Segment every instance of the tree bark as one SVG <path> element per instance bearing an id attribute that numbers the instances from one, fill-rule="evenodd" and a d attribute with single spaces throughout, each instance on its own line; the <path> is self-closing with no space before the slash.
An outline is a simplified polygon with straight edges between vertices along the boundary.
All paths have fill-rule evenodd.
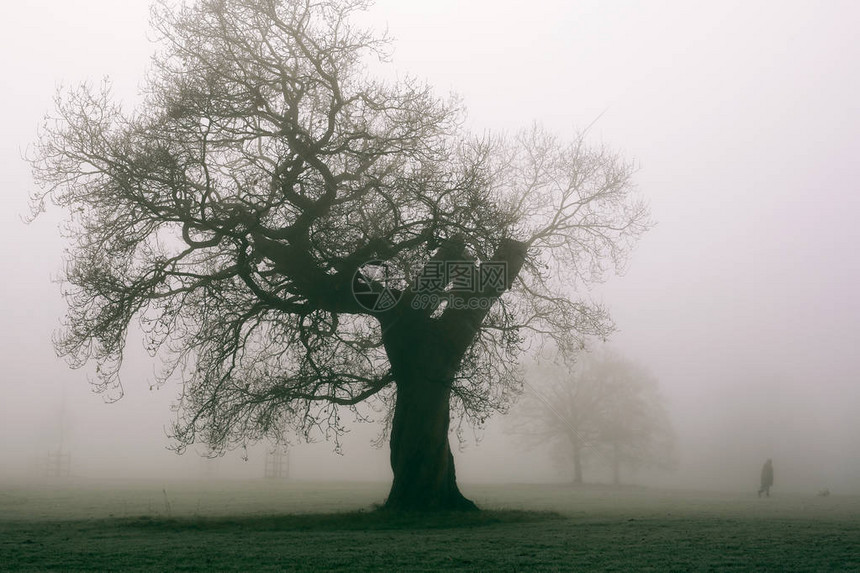
<path id="1" fill-rule="evenodd" d="M 444 380 L 401 380 L 397 386 L 396 401 L 390 440 L 391 453 L 390 459 L 394 477 L 392 487 L 384 507 L 388 509 L 407 511 L 450 510 L 477 510 L 477 506 L 461 494 L 457 485 L 453 458 L 448 437 L 450 420 L 449 403 L 450 391 Z"/>

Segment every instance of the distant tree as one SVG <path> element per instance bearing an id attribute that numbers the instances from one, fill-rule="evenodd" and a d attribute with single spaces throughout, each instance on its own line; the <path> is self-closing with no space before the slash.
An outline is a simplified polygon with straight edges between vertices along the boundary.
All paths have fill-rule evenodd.
<path id="1" fill-rule="evenodd" d="M 355 25 L 351 15 L 368 7 L 365 0 L 205 0 L 174 8 L 161 3 L 152 12 L 161 45 L 144 88 L 145 100 L 134 112 L 124 111 L 108 90 L 84 86 L 59 95 L 56 114 L 46 120 L 31 160 L 41 191 L 33 197 L 35 214 L 49 201 L 68 210 L 66 234 L 71 243 L 64 277 L 69 316 L 55 346 L 75 367 L 94 361 L 100 389 L 117 388 L 129 325 L 139 323 L 151 353 L 163 360 L 162 382 L 174 376 L 183 383 L 172 433 L 179 451 L 198 441 L 220 450 L 267 437 L 278 439 L 290 427 L 305 436 L 316 429 L 338 438 L 343 410 L 373 399 L 389 412 L 391 459 L 394 479 L 386 507 L 412 509 L 475 508 L 458 490 L 448 435 L 451 417 L 480 424 L 490 412 L 504 408 L 519 388 L 514 359 L 528 336 L 552 337 L 564 345 L 590 335 L 605 335 L 613 328 L 604 310 L 572 298 L 573 287 L 601 276 L 607 263 L 621 264 L 634 241 L 647 226 L 647 209 L 631 192 L 632 164 L 603 148 L 591 148 L 580 138 L 565 144 L 536 127 L 512 138 L 474 138 L 461 129 L 463 110 L 412 79 L 385 81 L 368 74 L 369 58 L 386 58 L 387 40 Z"/>
<path id="2" fill-rule="evenodd" d="M 572 468 L 574 483 L 582 483 L 583 465 L 605 463 L 611 468 L 614 483 L 619 484 L 621 467 L 635 468 L 643 466 L 671 467 L 674 463 L 674 433 L 658 387 L 658 382 L 641 367 L 612 353 L 578 353 L 575 362 L 538 362 L 528 369 L 526 376 L 534 390 L 523 399 L 513 413 L 511 429 L 531 447 L 549 444 L 555 460 L 562 466 Z"/>

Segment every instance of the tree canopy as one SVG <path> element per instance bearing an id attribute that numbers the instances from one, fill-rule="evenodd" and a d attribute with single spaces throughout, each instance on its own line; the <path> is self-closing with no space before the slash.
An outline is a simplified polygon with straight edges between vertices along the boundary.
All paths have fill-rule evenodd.
<path id="1" fill-rule="evenodd" d="M 130 111 L 114 100 L 108 83 L 63 91 L 40 132 L 30 160 L 40 189 L 32 198 L 35 213 L 51 202 L 67 210 L 65 234 L 69 241 L 63 280 L 69 312 L 55 346 L 76 367 L 95 362 L 99 389 L 120 388 L 120 370 L 130 327 L 140 326 L 149 351 L 163 363 L 160 380 L 177 379 L 182 383 L 173 435 L 178 449 L 201 441 L 219 450 L 293 429 L 306 436 L 315 429 L 338 436 L 343 409 L 376 399 L 392 424 L 392 462 L 397 480 L 396 444 L 414 443 L 428 427 L 400 440 L 398 427 L 412 427 L 416 419 L 439 419 L 431 432 L 445 436 L 431 462 L 417 462 L 424 454 L 412 452 L 402 462 L 427 467 L 420 482 L 449 462 L 448 485 L 455 488 L 447 435 L 449 410 L 478 423 L 517 393 L 516 356 L 528 341 L 549 337 L 568 345 L 612 331 L 607 311 L 575 296 L 576 287 L 600 278 L 610 265 L 622 266 L 632 244 L 648 226 L 648 209 L 632 190 L 633 163 L 606 148 L 589 146 L 583 136 L 566 143 L 536 125 L 513 136 L 474 136 L 463 128 L 464 108 L 413 78 L 387 80 L 370 72 L 369 62 L 387 58 L 388 39 L 355 23 L 354 15 L 369 6 L 365 0 L 203 0 L 187 5 L 157 4 L 151 15 L 159 46 L 138 107 Z M 436 414 L 410 410 L 403 395 L 431 382 L 440 393 Z M 473 282 L 496 264 L 504 268 L 501 283 Z"/>

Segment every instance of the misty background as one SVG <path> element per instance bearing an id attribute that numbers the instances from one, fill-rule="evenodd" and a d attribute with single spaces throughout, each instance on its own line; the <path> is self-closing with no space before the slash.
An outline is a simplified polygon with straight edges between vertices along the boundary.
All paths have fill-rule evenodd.
<path id="1" fill-rule="evenodd" d="M 635 178 L 658 223 L 635 248 L 626 273 L 581 294 L 607 305 L 620 331 L 610 340 L 613 348 L 648 368 L 659 380 L 678 435 L 679 470 L 671 474 L 642 474 L 636 481 L 653 485 L 753 491 L 763 459 L 774 458 L 776 491 L 860 493 L 860 254 L 860 46 L 856 34 L 860 4 L 851 1 L 803 2 L 662 2 L 540 0 L 526 4 L 510 0 L 428 1 L 379 0 L 368 17 L 393 35 L 396 72 L 425 79 L 441 93 L 457 92 L 469 109 L 468 125 L 475 130 L 513 131 L 537 121 L 566 137 L 591 124 L 589 139 L 621 151 L 641 166 Z M 24 155 L 59 86 L 111 77 L 117 95 L 132 106 L 151 54 L 147 0 L 32 0 L 5 8 L 0 27 L 0 142 L 0 257 L 3 273 L 0 283 L 0 479 L 31 479 L 49 452 L 62 446 L 71 452 L 72 475 L 81 478 L 263 477 L 263 449 L 232 452 L 212 465 L 191 451 L 181 458 L 165 448 L 177 386 L 152 387 L 154 365 L 132 337 L 123 371 L 125 398 L 109 405 L 88 387 L 86 371 L 72 371 L 54 353 L 50 338 L 66 311 L 59 284 L 52 281 L 62 268 L 61 212 L 55 207 L 28 226 L 23 223 L 33 185 Z M 461 482 L 541 482 L 565 480 L 543 452 L 516 449 L 496 418 L 455 455 Z M 342 457 L 328 443 L 295 446 L 291 452 L 291 478 L 390 480 L 387 444 L 376 450 L 369 445 L 381 428 L 364 424 L 345 437 Z"/>

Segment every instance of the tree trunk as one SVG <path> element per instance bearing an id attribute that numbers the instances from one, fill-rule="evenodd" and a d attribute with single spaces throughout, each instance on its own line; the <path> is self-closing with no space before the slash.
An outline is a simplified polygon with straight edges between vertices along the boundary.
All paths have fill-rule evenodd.
<path id="1" fill-rule="evenodd" d="M 400 381 L 397 386 L 396 401 L 390 439 L 391 454 L 390 459 L 394 477 L 392 487 L 384 507 L 388 509 L 407 511 L 450 510 L 477 510 L 476 505 L 461 494 L 456 482 L 453 456 L 449 445 L 448 434 L 450 419 L 449 402 L 450 390 L 444 380 L 429 380 L 423 378 Z"/>
<path id="2" fill-rule="evenodd" d="M 574 484 L 582 484 L 582 477 L 581 446 L 577 443 L 573 443 L 573 458 L 574 480 Z"/>
<path id="3" fill-rule="evenodd" d="M 432 316 L 436 309 L 413 307 L 413 298 L 420 290 L 414 282 L 403 300 L 403 304 L 380 316 L 384 344 L 396 383 L 396 400 L 390 438 L 390 459 L 394 477 L 392 487 L 385 504 L 385 509 L 415 511 L 440 510 L 477 510 L 476 505 L 461 494 L 456 482 L 453 457 L 448 440 L 451 387 L 464 355 L 477 336 L 490 305 L 447 307 L 438 319 Z M 528 245 L 511 239 L 501 242 L 492 259 L 506 263 L 504 285 L 483 285 L 482 290 L 461 294 L 465 302 L 480 297 L 493 302 L 510 287 L 523 265 Z M 433 255 L 433 261 L 466 261 L 462 239 L 453 239 Z"/>
<path id="4" fill-rule="evenodd" d="M 450 407 L 451 386 L 462 357 L 462 350 L 450 344 L 446 333 L 425 320 L 410 321 L 407 317 L 384 333 L 386 349 L 396 381 L 396 392 L 390 439 L 390 461 L 394 476 L 392 487 L 384 507 L 388 509 L 404 511 L 453 510 L 477 510 L 477 506 L 460 493 L 456 481 L 453 456 L 449 445 Z"/>

